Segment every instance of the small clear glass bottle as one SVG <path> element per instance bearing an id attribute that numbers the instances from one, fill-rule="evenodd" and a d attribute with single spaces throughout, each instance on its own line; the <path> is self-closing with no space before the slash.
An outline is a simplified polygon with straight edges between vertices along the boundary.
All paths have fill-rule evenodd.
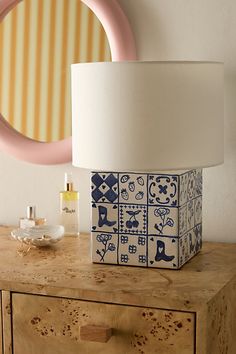
<path id="1" fill-rule="evenodd" d="M 65 173 L 65 190 L 60 192 L 60 224 L 64 226 L 65 230 L 65 236 L 75 236 L 79 235 L 79 195 L 78 191 L 74 191 L 73 186 L 72 173 Z"/>
<path id="2" fill-rule="evenodd" d="M 37 218 L 36 215 L 36 207 L 34 206 L 28 206 L 27 209 L 27 216 L 25 217 L 20 218 L 19 223 L 19 227 L 23 229 L 36 226 L 43 225 L 46 223 L 46 219 L 44 218 Z"/>

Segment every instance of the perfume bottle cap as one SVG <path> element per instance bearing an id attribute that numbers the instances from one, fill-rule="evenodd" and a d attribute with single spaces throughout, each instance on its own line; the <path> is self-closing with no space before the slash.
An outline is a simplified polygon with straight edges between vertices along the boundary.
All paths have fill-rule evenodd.
<path id="1" fill-rule="evenodd" d="M 65 191 L 73 191 L 73 184 L 72 173 L 65 173 Z"/>
<path id="2" fill-rule="evenodd" d="M 27 206 L 27 218 L 30 219 L 35 219 L 36 217 L 36 207 L 34 206 Z"/>

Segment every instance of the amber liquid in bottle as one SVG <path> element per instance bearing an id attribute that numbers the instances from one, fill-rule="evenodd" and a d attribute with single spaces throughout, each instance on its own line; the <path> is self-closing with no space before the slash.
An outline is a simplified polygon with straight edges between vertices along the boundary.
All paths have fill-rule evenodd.
<path id="1" fill-rule="evenodd" d="M 73 175 L 65 173 L 65 190 L 61 192 L 60 193 L 60 221 L 61 225 L 63 225 L 65 229 L 65 236 L 75 236 L 79 235 L 79 195 L 78 191 L 74 191 L 73 188 L 72 176 Z"/>

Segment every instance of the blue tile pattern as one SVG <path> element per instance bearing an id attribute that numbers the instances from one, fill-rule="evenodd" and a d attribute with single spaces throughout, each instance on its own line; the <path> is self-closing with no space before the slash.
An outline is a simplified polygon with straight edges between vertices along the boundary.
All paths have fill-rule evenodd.
<path id="1" fill-rule="evenodd" d="M 120 188 L 119 201 L 121 203 L 132 203 L 136 205 L 137 204 L 147 204 L 147 178 L 145 174 L 131 174 L 133 173 L 128 174 L 124 173 L 126 174 L 119 174 L 119 184 Z"/>
<path id="2" fill-rule="evenodd" d="M 136 205 L 120 204 L 119 207 L 119 231 L 122 233 L 135 234 L 142 235 L 142 234 L 146 235 L 147 227 L 147 207 L 143 205 Z"/>
<path id="3" fill-rule="evenodd" d="M 184 205 L 179 208 L 179 236 L 181 236 L 187 232 L 187 204 Z"/>
<path id="4" fill-rule="evenodd" d="M 155 206 L 149 205 L 148 208 L 148 234 L 150 235 L 173 236 L 178 236 L 178 208 L 176 207 L 171 207 Z"/>
<path id="5" fill-rule="evenodd" d="M 95 202 L 104 202 L 113 203 L 117 201 L 118 197 L 118 175 L 114 173 L 94 173 L 91 180 L 92 182 L 92 201 Z"/>
<path id="6" fill-rule="evenodd" d="M 118 205 L 113 203 L 108 203 L 104 204 L 100 203 L 92 203 L 92 231 L 96 231 L 112 233 L 117 233 L 118 231 Z"/>
<path id="7" fill-rule="evenodd" d="M 93 253 L 93 261 L 98 263 L 102 263 L 117 264 L 118 239 L 118 235 L 116 234 L 102 233 L 98 232 L 94 232 L 93 235 L 93 242 L 95 253 Z"/>
<path id="8" fill-rule="evenodd" d="M 118 254 L 118 258 L 119 264 L 123 264 L 125 263 L 130 265 L 132 264 L 136 264 L 143 267 L 146 267 L 147 261 L 146 236 L 142 238 L 142 242 L 139 241 L 141 241 L 139 236 L 133 235 L 126 236 L 124 237 L 128 237 L 129 241 L 128 243 L 126 242 L 122 242 L 122 237 L 125 235 L 121 235 L 121 241 L 119 247 Z"/>
<path id="9" fill-rule="evenodd" d="M 150 175 L 152 174 L 148 175 L 148 203 L 151 205 L 175 206 L 177 206 L 178 201 L 177 196 L 178 198 L 178 176 L 176 175 L 170 176 L 172 175 Z"/>
<path id="10" fill-rule="evenodd" d="M 91 183 L 92 207 L 92 262 L 148 267 L 178 269 L 198 252 L 202 245 L 202 170 L 191 170 L 180 174 L 164 173 L 113 172 L 92 172 Z"/>

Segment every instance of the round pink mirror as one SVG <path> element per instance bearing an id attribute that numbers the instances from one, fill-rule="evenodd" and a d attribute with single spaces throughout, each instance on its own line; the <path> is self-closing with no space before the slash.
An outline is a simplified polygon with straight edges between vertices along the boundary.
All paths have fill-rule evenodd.
<path id="1" fill-rule="evenodd" d="M 6 120 L 0 112 L 0 149 L 19 159 L 36 164 L 57 164 L 69 162 L 71 161 L 72 147 L 71 137 L 62 140 L 50 142 L 43 142 L 31 139 L 14 129 Z M 136 52 L 134 38 L 128 21 L 117 0 L 80 0 L 85 4 L 93 11 L 103 26 L 107 36 L 111 52 L 111 56 L 113 61 L 136 60 Z M 23 0 L 0 0 L 0 22 L 8 14 L 10 10 Z"/>

